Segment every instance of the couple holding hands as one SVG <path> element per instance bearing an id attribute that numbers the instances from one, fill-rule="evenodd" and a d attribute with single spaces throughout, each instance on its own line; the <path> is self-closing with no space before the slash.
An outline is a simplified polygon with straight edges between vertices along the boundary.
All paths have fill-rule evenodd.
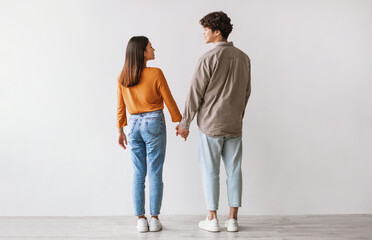
<path id="1" fill-rule="evenodd" d="M 182 116 L 172 95 L 162 71 L 158 68 L 147 67 L 147 61 L 155 59 L 154 50 L 150 41 L 145 36 L 137 36 L 130 39 L 127 46 L 124 66 L 118 78 L 118 91 L 117 126 L 119 130 L 118 144 L 125 149 L 129 142 L 131 159 L 133 164 L 133 182 L 132 189 L 135 214 L 138 218 L 137 223 L 138 232 L 159 231 L 163 228 L 159 218 L 163 192 L 163 185 L 162 176 L 166 147 L 166 128 L 163 110 L 165 101 L 173 122 L 179 122 L 176 128 L 176 134 L 187 139 L 189 132 L 189 127 L 196 114 L 199 131 L 199 145 L 198 154 L 199 162 L 202 172 L 203 185 L 208 213 L 206 219 L 199 222 L 199 228 L 213 232 L 219 232 L 220 228 L 217 213 L 219 201 L 220 158 L 222 157 L 226 170 L 227 180 L 228 199 L 230 210 L 225 226 L 227 230 L 233 232 L 238 231 L 238 209 L 241 205 L 242 187 L 242 174 L 241 170 L 242 154 L 242 126 L 245 109 L 251 92 L 250 73 L 250 59 L 246 54 L 227 41 L 228 37 L 232 30 L 231 19 L 223 12 L 212 12 L 201 19 L 200 23 L 204 28 L 203 34 L 206 43 L 214 43 L 215 47 L 203 55 L 199 60 L 194 74 L 186 101 L 183 115 Z M 145 216 L 145 178 L 148 173 L 149 181 L 150 221 Z M 127 124 L 126 108 L 131 115 L 130 119 Z M 127 125 L 127 136 L 122 129 Z"/>

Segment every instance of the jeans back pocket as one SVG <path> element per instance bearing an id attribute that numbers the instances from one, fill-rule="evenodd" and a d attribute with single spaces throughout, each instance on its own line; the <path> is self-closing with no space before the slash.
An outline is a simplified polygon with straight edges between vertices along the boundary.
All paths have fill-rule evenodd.
<path id="1" fill-rule="evenodd" d="M 164 132 L 165 126 L 165 122 L 163 117 L 159 116 L 160 117 L 147 117 L 144 119 L 145 121 L 146 132 L 152 136 L 155 137 L 159 136 Z"/>

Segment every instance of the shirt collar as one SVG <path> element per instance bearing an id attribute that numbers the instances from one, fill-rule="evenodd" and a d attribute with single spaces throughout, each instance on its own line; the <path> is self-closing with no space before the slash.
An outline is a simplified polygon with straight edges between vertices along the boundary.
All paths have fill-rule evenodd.
<path id="1" fill-rule="evenodd" d="M 218 42 L 214 44 L 217 46 L 233 46 L 233 42 L 231 41 L 229 42 Z"/>

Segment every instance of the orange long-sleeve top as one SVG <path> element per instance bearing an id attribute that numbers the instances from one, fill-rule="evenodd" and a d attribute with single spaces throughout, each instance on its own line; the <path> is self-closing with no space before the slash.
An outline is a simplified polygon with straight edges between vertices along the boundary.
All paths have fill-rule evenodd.
<path id="1" fill-rule="evenodd" d="M 166 80 L 161 69 L 148 67 L 143 70 L 140 81 L 137 85 L 129 87 L 125 87 L 119 83 L 119 76 L 118 78 L 117 99 L 118 97 L 117 114 L 117 127 L 120 128 L 126 126 L 127 124 L 126 107 L 130 114 L 143 113 L 159 110 L 164 108 L 164 101 L 169 111 L 173 122 L 177 122 L 181 121 L 182 117 L 175 101 L 174 100 Z"/>

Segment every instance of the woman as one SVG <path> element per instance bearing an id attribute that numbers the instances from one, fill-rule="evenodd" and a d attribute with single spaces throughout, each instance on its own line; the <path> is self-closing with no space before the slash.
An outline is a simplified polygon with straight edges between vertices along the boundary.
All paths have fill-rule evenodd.
<path id="1" fill-rule="evenodd" d="M 159 231 L 163 228 L 158 218 L 162 202 L 163 190 L 162 173 L 166 147 L 166 129 L 163 111 L 164 106 L 163 101 L 166 104 L 172 118 L 173 123 L 181 121 L 182 117 L 169 89 L 167 82 L 161 70 L 158 68 L 147 67 L 147 61 L 155 59 L 154 50 L 148 38 L 142 36 L 137 36 L 130 39 L 127 46 L 124 66 L 121 73 L 118 78 L 118 93 L 117 126 L 119 130 L 118 144 L 126 149 L 127 141 L 129 142 L 131 158 L 133 165 L 133 199 L 135 211 L 135 215 L 138 216 L 137 225 L 138 232 Z M 152 216 L 149 222 L 145 216 L 145 179 L 148 171 L 149 178 L 150 213 Z M 128 125 L 126 137 L 122 128 L 127 125 L 126 107 L 131 115 Z"/>

